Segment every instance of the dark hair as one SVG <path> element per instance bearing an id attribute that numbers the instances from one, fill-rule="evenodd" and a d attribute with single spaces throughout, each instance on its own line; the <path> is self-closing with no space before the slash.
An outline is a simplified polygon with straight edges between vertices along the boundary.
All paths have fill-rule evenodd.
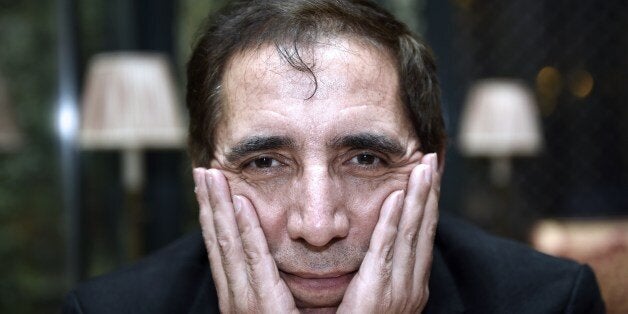
<path id="1" fill-rule="evenodd" d="M 208 166 L 213 157 L 215 129 L 222 115 L 221 85 L 226 66 L 232 57 L 236 54 L 268 44 L 274 45 L 281 57 L 297 70 L 308 72 L 316 83 L 316 79 L 311 65 L 306 64 L 300 57 L 299 50 L 309 46 L 323 38 L 342 36 L 361 41 L 388 52 L 395 62 L 398 71 L 401 97 L 409 114 L 424 153 L 444 151 L 446 138 L 441 110 L 440 93 L 434 60 L 431 51 L 421 39 L 410 32 L 406 25 L 398 21 L 389 13 L 371 1 L 361 0 L 254 0 L 233 2 L 215 15 L 209 17 L 188 64 L 187 73 L 187 105 L 190 117 L 189 134 L 189 152 L 194 166 Z"/>

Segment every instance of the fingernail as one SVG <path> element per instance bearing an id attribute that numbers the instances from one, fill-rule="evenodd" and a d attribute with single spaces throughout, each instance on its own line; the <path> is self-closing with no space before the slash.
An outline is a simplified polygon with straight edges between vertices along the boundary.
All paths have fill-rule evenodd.
<path id="1" fill-rule="evenodd" d="M 211 189 L 213 179 L 213 175 L 211 171 L 212 170 L 207 170 L 206 173 L 205 177 L 206 179 L 206 184 L 208 189 Z"/>
<path id="2" fill-rule="evenodd" d="M 241 196 L 237 195 L 234 195 L 233 200 L 234 209 L 236 214 L 241 210 L 243 203 L 242 205 L 243 200 L 242 200 Z"/>
<path id="3" fill-rule="evenodd" d="M 427 183 L 431 183 L 432 175 L 432 170 L 431 168 L 426 166 L 422 169 L 423 173 L 424 179 Z"/>
<path id="4" fill-rule="evenodd" d="M 402 206 L 404 200 L 404 196 L 405 194 L 404 190 L 398 190 L 397 196 L 395 202 L 395 206 L 398 208 Z"/>
<path id="5" fill-rule="evenodd" d="M 437 153 L 432 153 L 432 155 L 430 161 L 431 166 L 433 171 L 437 171 L 438 167 L 438 157 Z"/>

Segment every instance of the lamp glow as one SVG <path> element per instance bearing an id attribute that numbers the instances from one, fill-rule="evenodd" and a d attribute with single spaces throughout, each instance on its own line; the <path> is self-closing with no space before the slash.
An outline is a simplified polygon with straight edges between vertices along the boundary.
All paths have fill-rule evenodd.
<path id="1" fill-rule="evenodd" d="M 478 82 L 470 89 L 461 121 L 460 147 L 463 154 L 469 156 L 488 157 L 492 159 L 491 178 L 497 185 L 506 185 L 510 178 L 510 158 L 514 156 L 531 156 L 539 152 L 542 146 L 542 138 L 538 111 L 534 97 L 528 88 L 522 83 L 516 80 L 500 79 L 486 79 Z"/>

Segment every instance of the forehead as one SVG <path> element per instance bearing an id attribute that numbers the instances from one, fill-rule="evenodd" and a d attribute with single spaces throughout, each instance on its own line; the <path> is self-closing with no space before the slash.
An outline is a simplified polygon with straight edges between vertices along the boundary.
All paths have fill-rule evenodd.
<path id="1" fill-rule="evenodd" d="M 340 38 L 334 38 L 306 47 L 301 48 L 297 51 L 290 51 L 286 54 L 298 54 L 302 60 L 312 71 L 298 70 L 279 54 L 275 46 L 267 45 L 235 55 L 229 63 L 225 74 L 224 81 L 226 88 L 233 87 L 242 88 L 239 93 L 227 93 L 231 98 L 239 96 L 263 93 L 271 97 L 286 97 L 304 100 L 309 99 L 323 99 L 329 97 L 330 93 L 342 91 L 348 93 L 367 90 L 380 93 L 393 89 L 397 89 L 396 71 L 391 59 L 387 53 L 370 45 Z"/>
<path id="2" fill-rule="evenodd" d="M 318 43 L 299 51 L 301 59 L 312 68 L 312 73 L 297 70 L 281 57 L 274 46 L 263 46 L 258 49 L 246 51 L 233 57 L 229 63 L 223 79 L 224 114 L 219 125 L 217 143 L 222 138 L 242 138 L 250 133 L 287 132 L 309 130 L 308 136 L 318 135 L 322 136 L 333 131 L 367 131 L 365 127 L 384 133 L 399 133 L 401 129 L 408 129 L 409 124 L 399 98 L 398 75 L 392 59 L 385 53 L 372 46 L 341 38 L 335 38 Z"/>

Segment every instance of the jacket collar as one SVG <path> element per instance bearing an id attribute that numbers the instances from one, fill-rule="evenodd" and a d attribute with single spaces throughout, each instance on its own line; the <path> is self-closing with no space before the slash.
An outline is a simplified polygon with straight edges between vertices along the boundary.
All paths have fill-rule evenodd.
<path id="1" fill-rule="evenodd" d="M 458 290 L 457 285 L 452 275 L 438 246 L 438 241 L 435 242 L 434 247 L 432 267 L 429 282 L 429 297 L 427 305 L 423 312 L 428 314 L 439 313 L 462 313 L 465 311 L 463 302 Z"/>
<path id="2" fill-rule="evenodd" d="M 209 265 L 207 263 L 206 267 L 206 271 L 203 275 L 203 279 L 197 291 L 196 297 L 190 309 L 189 314 L 203 314 L 214 313 L 219 314 L 218 299 L 212 277 Z"/>

